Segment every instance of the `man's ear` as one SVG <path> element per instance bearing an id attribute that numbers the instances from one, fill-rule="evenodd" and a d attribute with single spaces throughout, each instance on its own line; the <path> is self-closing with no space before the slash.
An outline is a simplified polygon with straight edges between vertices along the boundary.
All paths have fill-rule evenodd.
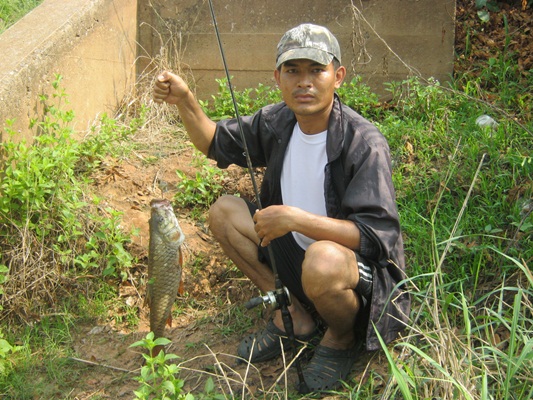
<path id="1" fill-rule="evenodd" d="M 274 72 L 274 77 L 277 84 L 279 87 L 280 81 L 280 71 L 279 69 L 275 69 Z"/>
<path id="2" fill-rule="evenodd" d="M 346 76 L 346 69 L 344 66 L 340 66 L 335 73 L 336 80 L 335 83 L 335 88 L 338 89 L 342 84 Z"/>

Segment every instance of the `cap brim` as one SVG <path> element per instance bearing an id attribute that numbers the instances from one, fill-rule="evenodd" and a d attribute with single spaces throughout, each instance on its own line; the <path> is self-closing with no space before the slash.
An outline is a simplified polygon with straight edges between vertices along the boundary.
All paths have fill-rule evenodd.
<path id="1" fill-rule="evenodd" d="M 319 63 L 323 65 L 329 65 L 332 61 L 334 57 L 331 53 L 322 50 L 311 48 L 295 48 L 287 51 L 281 54 L 278 58 L 276 62 L 276 68 L 279 68 L 279 66 L 288 61 L 298 59 L 308 59 Z"/>

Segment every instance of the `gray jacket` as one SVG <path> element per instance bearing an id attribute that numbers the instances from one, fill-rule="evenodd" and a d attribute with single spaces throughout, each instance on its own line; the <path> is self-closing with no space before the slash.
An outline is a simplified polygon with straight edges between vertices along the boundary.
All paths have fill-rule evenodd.
<path id="1" fill-rule="evenodd" d="M 399 284 L 405 277 L 404 252 L 392 178 L 389 147 L 386 140 L 377 128 L 357 113 L 340 102 L 336 95 L 328 126 L 327 149 L 328 162 L 326 166 L 324 188 L 328 217 L 350 220 L 357 224 L 361 234 L 360 254 L 367 259 L 375 262 L 373 289 L 369 316 L 370 322 L 366 330 L 366 350 L 377 350 L 380 346 L 373 324 L 386 343 L 392 341 L 407 323 L 410 306 L 410 298 L 403 285 Z M 267 166 L 261 187 L 261 203 L 263 207 L 282 203 L 280 180 L 284 157 L 296 120 L 294 113 L 283 102 L 263 108 L 253 115 L 240 118 L 253 167 Z M 218 122 L 214 139 L 209 150 L 209 157 L 215 160 L 221 169 L 233 164 L 247 167 L 237 120 L 231 119 Z"/>

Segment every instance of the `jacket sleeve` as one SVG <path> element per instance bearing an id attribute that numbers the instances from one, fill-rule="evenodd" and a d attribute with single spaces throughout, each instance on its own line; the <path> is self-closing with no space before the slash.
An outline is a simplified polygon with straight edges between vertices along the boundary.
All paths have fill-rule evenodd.
<path id="1" fill-rule="evenodd" d="M 343 209 L 347 218 L 355 222 L 359 228 L 361 233 L 360 254 L 379 263 L 382 267 L 386 267 L 396 248 L 400 233 L 400 227 L 394 188 L 392 182 L 392 174 L 389 147 L 384 137 L 373 125 L 365 126 L 360 135 L 356 134 L 350 146 L 346 160 L 345 171 L 349 174 L 345 178 L 348 182 L 342 204 Z"/>
<path id="2" fill-rule="evenodd" d="M 219 168 L 227 168 L 230 164 L 235 164 L 243 167 L 247 167 L 245 152 L 245 145 L 242 140 L 244 136 L 248 150 L 252 163 L 256 166 L 263 165 L 259 159 L 260 152 L 260 142 L 258 141 L 259 131 L 260 112 L 253 115 L 241 117 L 242 135 L 240 129 L 237 119 L 232 119 L 222 120 L 217 123 L 214 137 L 209 149 L 208 157 L 216 161 Z"/>

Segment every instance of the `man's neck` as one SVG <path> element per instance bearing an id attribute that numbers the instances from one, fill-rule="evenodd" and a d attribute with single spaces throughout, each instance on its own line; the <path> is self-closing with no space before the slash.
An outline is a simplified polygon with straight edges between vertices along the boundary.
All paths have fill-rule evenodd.
<path id="1" fill-rule="evenodd" d="M 311 135 L 315 134 L 320 133 L 328 129 L 329 121 L 333 105 L 333 101 L 330 106 L 319 113 L 314 114 L 310 115 L 295 115 L 301 130 L 304 134 Z"/>

